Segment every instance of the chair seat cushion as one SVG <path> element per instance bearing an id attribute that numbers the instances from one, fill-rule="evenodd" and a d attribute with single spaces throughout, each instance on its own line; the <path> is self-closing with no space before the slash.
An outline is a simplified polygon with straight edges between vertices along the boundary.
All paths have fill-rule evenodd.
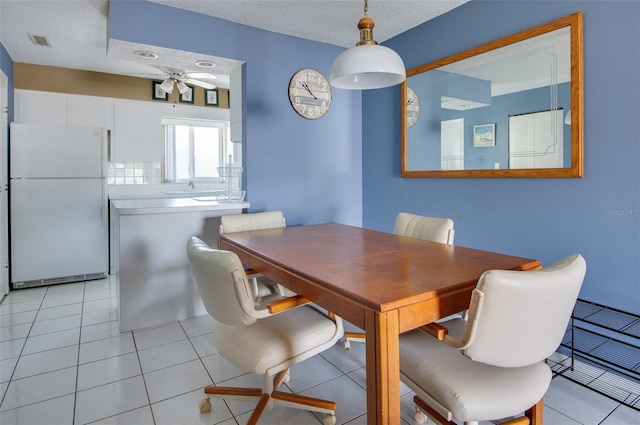
<path id="1" fill-rule="evenodd" d="M 425 392 L 449 410 L 456 419 L 463 421 L 479 421 L 503 418 L 519 414 L 532 406 L 540 400 L 548 388 L 551 378 L 551 371 L 543 361 L 526 367 L 508 368 L 497 367 L 473 361 L 461 354 L 459 350 L 453 348 L 419 330 L 415 330 L 400 336 L 400 365 L 402 381 L 416 392 L 419 397 L 425 399 Z M 447 327 L 452 335 L 461 335 L 467 322 L 462 319 L 455 319 L 441 324 Z"/>
<path id="2" fill-rule="evenodd" d="M 338 332 L 335 322 L 315 308 L 308 306 L 303 306 L 262 319 L 248 326 L 231 326 L 219 323 L 216 324 L 214 337 L 216 346 L 220 354 L 226 359 L 240 368 L 259 374 L 268 374 L 272 375 L 292 365 L 291 359 L 297 357 L 308 358 L 322 351 L 335 343 L 341 336 L 336 334 Z"/>

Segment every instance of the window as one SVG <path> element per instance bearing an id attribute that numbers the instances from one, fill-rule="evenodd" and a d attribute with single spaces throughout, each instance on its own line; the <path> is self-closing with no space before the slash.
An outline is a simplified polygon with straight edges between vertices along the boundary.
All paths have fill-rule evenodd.
<path id="1" fill-rule="evenodd" d="M 217 168 L 226 165 L 231 159 L 240 157 L 235 147 L 229 140 L 228 133 L 229 123 L 217 121 L 202 121 L 171 119 L 163 119 L 165 145 L 164 182 L 218 182 L 220 179 Z"/>

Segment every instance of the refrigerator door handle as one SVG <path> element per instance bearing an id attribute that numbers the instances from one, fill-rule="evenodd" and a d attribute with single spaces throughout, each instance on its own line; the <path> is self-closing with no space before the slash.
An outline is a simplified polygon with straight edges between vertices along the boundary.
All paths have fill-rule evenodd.
<path id="1" fill-rule="evenodd" d="M 102 130 L 101 157 L 101 175 L 102 183 L 101 187 L 102 209 L 101 213 L 102 219 L 103 224 L 108 225 L 108 206 L 107 183 L 107 162 L 109 157 L 110 143 L 110 130 L 104 127 Z"/>
<path id="2" fill-rule="evenodd" d="M 113 160 L 112 153 L 112 145 L 111 130 L 109 129 L 105 129 L 105 137 L 107 149 L 106 150 L 106 159 L 107 161 L 111 161 Z"/>
<path id="3" fill-rule="evenodd" d="M 108 225 L 108 207 L 107 184 L 107 179 L 103 177 L 101 180 L 102 180 L 102 206 L 101 210 L 102 220 L 103 224 Z"/>

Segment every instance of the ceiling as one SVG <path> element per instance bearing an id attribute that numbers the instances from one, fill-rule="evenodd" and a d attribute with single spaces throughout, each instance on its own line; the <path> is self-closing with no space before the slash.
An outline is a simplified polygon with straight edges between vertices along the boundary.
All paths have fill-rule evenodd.
<path id="1" fill-rule="evenodd" d="M 212 56 L 114 40 L 107 41 L 107 0 L 0 0 L 0 39 L 14 62 L 28 63 L 158 79 L 160 74 L 158 67 L 166 66 L 186 71 L 211 72 L 218 77 L 210 81 L 221 87 L 228 87 L 228 74 L 242 62 Z M 344 47 L 351 47 L 359 40 L 359 34 L 356 26 L 363 13 L 363 0 L 151 0 L 157 3 L 191 11 L 270 31 Z M 368 5 L 369 15 L 376 23 L 373 39 L 382 42 L 465 3 L 470 0 L 370 0 Z M 47 37 L 52 47 L 42 47 L 32 43 L 29 34 Z M 141 59 L 133 54 L 137 51 L 152 51 L 160 56 L 156 60 Z M 195 63 L 202 60 L 216 63 L 214 70 L 198 68 Z"/>

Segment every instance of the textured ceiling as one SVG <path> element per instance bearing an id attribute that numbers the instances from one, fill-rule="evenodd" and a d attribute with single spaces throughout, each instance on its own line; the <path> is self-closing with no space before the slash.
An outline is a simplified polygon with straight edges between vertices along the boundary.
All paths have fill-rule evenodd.
<path id="1" fill-rule="evenodd" d="M 358 20 L 363 16 L 364 0 L 212 0 L 208 1 L 198 0 L 149 0 L 157 3 L 179 8 L 266 30 L 344 47 L 354 46 L 359 39 L 359 33 L 357 27 Z M 463 4 L 469 0 L 369 0 L 368 5 L 368 15 L 375 21 L 374 40 L 382 42 Z"/>
<path id="2" fill-rule="evenodd" d="M 194 65 L 197 60 L 206 60 L 217 63 L 214 74 L 218 77 L 213 84 L 228 88 L 228 71 L 238 66 L 240 62 L 189 52 L 177 51 L 132 43 L 111 41 L 107 50 L 107 0 L 0 0 L 0 39 L 14 61 L 20 62 L 151 78 L 158 77 L 158 65 L 199 72 L 206 71 Z M 154 0 L 160 3 L 271 31 L 345 47 L 353 46 L 360 39 L 356 25 L 363 12 L 363 1 L 354 0 Z M 375 19 L 374 37 L 379 43 L 463 4 L 468 0 L 369 0 L 369 17 Z M 136 58 L 132 53 L 138 50 L 152 50 L 161 57 L 153 62 Z M 36 46 L 30 40 L 27 34 L 44 35 L 50 40 L 51 48 Z"/>

